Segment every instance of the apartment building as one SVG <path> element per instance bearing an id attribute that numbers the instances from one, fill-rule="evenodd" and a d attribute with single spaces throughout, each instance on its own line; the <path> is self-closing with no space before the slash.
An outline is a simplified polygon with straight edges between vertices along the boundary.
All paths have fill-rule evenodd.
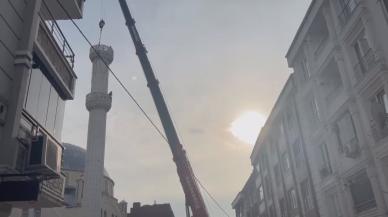
<path id="1" fill-rule="evenodd" d="M 54 207 L 63 205 L 64 179 L 61 169 L 62 154 L 61 135 L 65 101 L 73 99 L 76 75 L 73 69 L 75 56 L 70 45 L 56 21 L 71 18 L 77 19 L 82 17 L 84 0 L 1 0 L 0 5 L 0 144 L 0 216 L 8 216 L 12 207 Z"/>
<path id="2" fill-rule="evenodd" d="M 387 96 L 388 86 L 388 42 L 388 0 L 313 0 L 286 56 L 290 67 L 294 70 L 286 84 L 258 138 L 251 156 L 253 174 L 232 204 L 236 212 L 236 217 L 276 216 L 287 217 L 316 217 L 388 216 L 388 100 Z M 251 203 L 252 197 L 257 200 L 258 204 Z"/>

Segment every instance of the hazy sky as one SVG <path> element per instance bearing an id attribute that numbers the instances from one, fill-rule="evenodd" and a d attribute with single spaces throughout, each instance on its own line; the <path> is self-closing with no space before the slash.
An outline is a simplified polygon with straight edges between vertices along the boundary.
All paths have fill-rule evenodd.
<path id="1" fill-rule="evenodd" d="M 233 217 L 231 202 L 243 186 L 251 170 L 249 157 L 252 147 L 234 138 L 228 130 L 231 122 L 245 111 L 256 111 L 264 115 L 268 114 L 290 72 L 287 66 L 284 56 L 307 9 L 310 0 L 132 0 L 127 1 L 137 22 L 138 29 L 149 52 L 149 56 L 160 83 L 182 141 L 189 155 L 196 174 Z M 184 216 L 184 196 L 176 172 L 169 147 L 148 124 L 135 106 L 128 98 L 111 77 L 110 88 L 113 92 L 113 106 L 108 115 L 105 165 L 115 182 L 115 194 L 119 200 L 124 199 L 131 205 L 135 201 L 152 204 L 155 200 L 160 203 L 171 202 L 176 216 Z M 112 68 L 155 121 L 159 122 L 155 109 L 118 4 L 117 0 L 103 0 L 103 11 L 99 0 L 85 2 L 84 19 L 77 22 L 92 41 L 96 43 L 98 36 L 98 22 L 102 14 L 107 24 L 103 33 L 103 43 L 111 45 L 116 53 Z M 88 57 L 89 47 L 69 22 L 62 22 L 62 26 L 76 54 L 76 72 L 78 77 L 75 100 L 67 103 L 63 134 L 63 141 L 86 147 L 88 113 L 85 107 L 85 95 L 90 91 L 91 65 Z M 220 217 L 224 215 L 210 202 L 209 197 L 205 197 L 211 217 Z"/>

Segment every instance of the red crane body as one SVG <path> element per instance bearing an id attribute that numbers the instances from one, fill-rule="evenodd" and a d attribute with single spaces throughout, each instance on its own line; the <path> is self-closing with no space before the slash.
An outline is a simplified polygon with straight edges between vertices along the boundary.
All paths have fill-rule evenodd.
<path id="1" fill-rule="evenodd" d="M 139 34 L 135 25 L 135 21 L 130 12 L 126 0 L 119 0 L 120 5 L 125 18 L 126 24 L 134 44 L 136 51 L 136 53 L 139 59 L 146 78 L 148 83 L 149 88 L 155 104 L 171 150 L 173 155 L 173 159 L 176 165 L 179 178 L 185 195 L 186 205 L 186 211 L 187 217 L 190 217 L 190 209 L 193 217 L 209 217 L 206 207 L 190 163 L 184 150 L 180 142 L 175 128 L 158 83 L 147 55 L 147 52 L 142 42 Z"/>

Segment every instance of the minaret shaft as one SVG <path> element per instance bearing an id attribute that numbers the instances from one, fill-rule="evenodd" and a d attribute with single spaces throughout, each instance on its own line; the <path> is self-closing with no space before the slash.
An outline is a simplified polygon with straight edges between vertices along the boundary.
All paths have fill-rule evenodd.
<path id="1" fill-rule="evenodd" d="M 89 118 L 87 144 L 87 148 L 84 178 L 85 182 L 82 203 L 84 210 L 84 217 L 98 217 L 101 215 L 102 203 L 102 193 L 104 185 L 104 159 L 106 130 L 106 121 L 107 113 L 111 107 L 111 97 L 108 93 L 108 82 L 109 72 L 106 64 L 110 65 L 113 60 L 113 49 L 104 45 L 97 45 L 90 49 L 90 58 L 93 64 L 92 75 L 91 92 L 86 97 L 86 107 L 89 112 Z"/>

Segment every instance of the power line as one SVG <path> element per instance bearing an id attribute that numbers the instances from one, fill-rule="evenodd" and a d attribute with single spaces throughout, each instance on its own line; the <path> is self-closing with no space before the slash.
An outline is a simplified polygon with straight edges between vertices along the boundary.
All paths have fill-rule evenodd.
<path id="1" fill-rule="evenodd" d="M 56 0 L 59 5 L 68 18 L 76 28 L 85 40 L 95 52 L 97 55 L 102 61 L 109 71 L 125 92 L 135 104 L 144 116 L 152 126 L 162 138 L 164 141 L 168 143 L 168 141 L 166 137 L 154 122 L 151 118 L 145 111 L 140 104 L 133 95 L 126 87 L 118 77 L 93 46 L 93 45 L 86 35 L 78 25 L 71 17 L 69 13 L 59 0 Z M 213 196 L 205 187 L 195 175 L 193 175 L 195 179 L 201 187 L 202 188 L 204 189 L 206 193 L 222 212 L 228 217 L 230 217 L 228 213 L 226 211 L 218 202 Z M 49 12 L 51 15 L 51 13 L 45 1 L 46 0 L 42 0 L 43 3 Z"/>
<path id="2" fill-rule="evenodd" d="M 196 176 L 194 174 L 194 177 L 198 183 L 201 187 L 202 188 L 203 188 L 206 193 L 217 206 L 226 216 L 230 217 L 226 210 L 221 206 L 218 202 L 206 188 Z"/>

